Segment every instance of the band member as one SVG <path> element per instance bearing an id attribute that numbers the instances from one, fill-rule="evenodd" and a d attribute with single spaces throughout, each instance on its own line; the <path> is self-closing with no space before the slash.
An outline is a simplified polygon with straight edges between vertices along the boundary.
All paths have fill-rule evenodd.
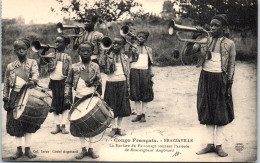
<path id="1" fill-rule="evenodd" d="M 113 126 L 112 130 L 109 134 L 110 137 L 114 137 L 116 135 L 125 136 L 123 135 L 127 135 L 122 131 L 121 126 L 123 118 L 130 115 L 131 111 L 129 99 L 129 60 L 127 56 L 122 52 L 123 48 L 126 43 L 126 41 L 123 37 L 119 36 L 118 36 L 114 38 L 111 51 L 108 55 L 108 61 L 110 64 L 110 69 L 107 76 L 108 76 L 106 83 L 105 93 L 104 95 L 104 99 L 109 106 L 113 109 L 115 119 L 114 120 L 112 126 Z"/>
<path id="2" fill-rule="evenodd" d="M 203 58 L 202 62 L 199 62 L 199 66 L 202 66 L 202 70 L 200 76 L 198 88 L 197 99 L 197 104 L 198 118 L 201 124 L 205 125 L 208 132 L 209 144 L 204 148 L 200 151 L 196 153 L 199 155 L 211 152 L 215 152 L 221 157 L 225 157 L 229 155 L 223 151 L 222 146 L 222 137 L 224 126 L 232 122 L 234 118 L 234 114 L 232 96 L 231 91 L 235 69 L 235 58 L 236 54 L 235 45 L 233 41 L 225 37 L 228 30 L 228 20 L 226 14 L 220 14 L 213 17 L 210 23 L 210 29 L 212 33 L 212 37 L 210 37 L 210 41 L 209 48 L 205 47 L 201 47 L 201 54 Z M 192 54 L 192 51 L 186 53 Z"/>
<path id="3" fill-rule="evenodd" d="M 25 137 L 25 156 L 31 159 L 36 157 L 36 155 L 32 153 L 30 149 L 32 134 L 36 132 L 39 128 L 41 127 L 35 124 L 17 120 L 13 116 L 13 110 L 16 104 L 22 98 L 21 95 L 27 88 L 31 88 L 35 87 L 38 81 L 39 76 L 38 67 L 36 60 L 27 58 L 28 50 L 30 46 L 30 40 L 24 38 L 14 41 L 14 52 L 18 58 L 16 61 L 9 63 L 6 69 L 4 80 L 3 98 L 4 104 L 4 108 L 7 112 L 7 116 L 6 129 L 8 134 L 15 137 L 16 142 L 17 146 L 17 150 L 15 154 L 9 158 L 15 160 L 23 155 L 22 146 L 22 138 Z M 11 93 L 9 92 L 11 88 Z"/>
<path id="4" fill-rule="evenodd" d="M 80 99 L 85 96 L 91 94 L 96 93 L 95 91 L 97 87 L 101 86 L 101 79 L 99 66 L 95 62 L 91 61 L 91 55 L 93 55 L 94 47 L 93 43 L 88 42 L 84 42 L 79 45 L 78 52 L 81 58 L 81 61 L 72 65 L 65 83 L 65 87 L 66 103 L 71 103 L 70 97 L 71 95 L 71 90 L 72 86 L 75 91 L 75 95 L 74 102 L 75 103 Z M 85 156 L 89 156 L 95 159 L 99 157 L 93 150 L 92 146 L 92 142 L 93 138 L 89 138 L 89 146 L 88 150 L 86 149 L 85 142 L 86 141 L 84 135 L 81 134 L 85 132 L 79 131 L 79 130 L 77 126 L 71 123 L 70 127 L 70 131 L 73 136 L 78 137 L 79 137 L 82 148 L 82 152 L 78 155 L 77 154 L 76 159 L 81 159 Z M 96 91 L 100 94 L 103 93 L 99 90 Z"/>
<path id="5" fill-rule="evenodd" d="M 85 29 L 83 33 L 83 37 L 80 38 L 80 43 L 86 41 L 93 43 L 95 45 L 93 54 L 91 57 L 92 61 L 100 65 L 102 69 L 102 65 L 105 66 L 101 63 L 102 61 L 102 57 L 104 57 L 104 51 L 100 46 L 100 41 L 102 40 L 103 36 L 103 34 L 99 32 L 94 29 L 98 19 L 98 13 L 94 10 L 90 10 L 92 11 L 87 12 L 84 21 L 84 25 Z"/>
<path id="6" fill-rule="evenodd" d="M 72 63 L 71 58 L 68 54 L 64 53 L 64 52 L 66 48 L 70 43 L 70 39 L 65 36 L 61 35 L 57 37 L 56 36 L 55 46 L 56 50 L 55 53 L 51 53 L 46 56 L 54 57 L 47 60 L 49 60 L 50 61 L 46 61 L 50 64 L 49 68 L 50 74 L 50 80 L 49 87 L 52 91 L 53 98 L 52 101 L 50 112 L 54 112 L 53 113 L 55 120 L 55 129 L 50 133 L 55 134 L 56 134 L 60 132 L 63 134 L 69 134 L 67 133 L 65 124 L 66 124 L 68 112 L 70 108 L 70 105 L 65 104 L 64 97 L 65 81 Z M 48 49 L 44 49 L 41 55 L 45 55 L 45 54 Z"/>
<path id="7" fill-rule="evenodd" d="M 130 83 L 130 99 L 135 102 L 135 104 L 137 112 L 137 117 L 132 120 L 132 122 L 136 122 L 138 121 L 142 122 L 146 122 L 145 115 L 146 103 L 152 101 L 154 97 L 153 88 L 152 89 L 153 84 L 152 79 L 153 75 L 151 71 L 151 66 L 153 62 L 152 53 L 152 49 L 149 47 L 145 45 L 149 36 L 149 32 L 145 31 L 140 31 L 142 32 L 138 32 L 137 36 L 139 41 L 138 40 L 138 44 L 137 49 L 133 48 L 134 54 L 131 59 Z"/>

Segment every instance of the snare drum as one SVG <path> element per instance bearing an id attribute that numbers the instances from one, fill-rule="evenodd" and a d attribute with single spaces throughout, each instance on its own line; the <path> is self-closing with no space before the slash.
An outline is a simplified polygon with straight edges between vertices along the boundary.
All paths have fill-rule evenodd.
<path id="1" fill-rule="evenodd" d="M 17 120 L 31 124 L 33 124 L 39 126 L 44 122 L 48 114 L 49 110 L 51 106 L 52 96 L 44 89 L 39 87 L 35 87 L 35 88 L 24 90 L 20 98 L 16 104 L 15 108 L 13 111 L 13 116 L 15 120 Z"/>
<path id="2" fill-rule="evenodd" d="M 91 96 L 84 96 L 84 97 L 77 101 L 71 109 L 69 113 L 70 129 L 71 134 L 76 137 L 86 137 L 88 138 L 93 137 L 101 133 L 102 132 L 111 124 L 111 120 L 113 119 L 113 114 L 112 110 L 100 97 L 96 96 L 94 96 L 91 100 Z"/>

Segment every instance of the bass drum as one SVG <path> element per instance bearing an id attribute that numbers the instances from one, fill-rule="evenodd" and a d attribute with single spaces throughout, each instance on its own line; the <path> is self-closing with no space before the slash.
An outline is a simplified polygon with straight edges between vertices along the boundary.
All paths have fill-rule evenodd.
<path id="1" fill-rule="evenodd" d="M 70 131 L 73 136 L 80 137 L 86 137 L 88 138 L 93 137 L 101 133 L 111 124 L 111 120 L 113 119 L 113 112 L 111 108 L 107 105 L 105 101 L 104 101 L 100 98 L 101 97 L 95 96 L 91 99 L 90 96 L 85 96 L 75 103 L 75 104 L 71 109 L 69 113 L 69 120 L 71 124 L 70 129 Z"/>
<path id="2" fill-rule="evenodd" d="M 45 88 L 35 87 L 35 88 L 24 90 L 19 101 L 16 104 L 15 108 L 13 111 L 13 115 L 14 119 L 24 122 L 29 123 L 36 124 L 37 126 L 41 126 L 41 125 L 45 120 L 47 116 L 51 106 L 52 97 Z"/>

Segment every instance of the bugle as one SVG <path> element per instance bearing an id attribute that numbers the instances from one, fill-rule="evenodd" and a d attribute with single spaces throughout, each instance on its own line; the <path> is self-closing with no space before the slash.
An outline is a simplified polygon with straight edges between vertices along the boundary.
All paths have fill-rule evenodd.
<path id="1" fill-rule="evenodd" d="M 125 25 L 126 26 L 122 26 L 120 30 L 120 35 L 123 37 L 129 36 L 136 39 L 137 40 L 139 40 L 138 37 L 133 34 L 130 29 L 129 26 Z"/>
<path id="2" fill-rule="evenodd" d="M 133 33 L 132 34 L 130 29 L 129 26 L 125 25 L 126 26 L 122 26 L 120 30 L 120 35 L 125 38 L 127 36 L 129 36 L 136 39 L 137 40 L 139 40 L 137 36 L 136 37 Z M 129 41 L 125 39 L 126 40 L 126 44 L 127 43 L 131 46 L 135 48 L 137 47 L 134 45 Z"/>
<path id="3" fill-rule="evenodd" d="M 32 51 L 37 52 L 39 52 L 39 50 L 44 49 L 51 48 L 55 49 L 55 46 L 47 45 L 40 43 L 40 41 L 33 41 L 31 47 Z"/>
<path id="4" fill-rule="evenodd" d="M 58 24 L 57 22 L 57 28 L 56 26 L 57 30 L 58 33 L 63 33 L 64 30 L 73 29 L 74 29 L 76 34 L 79 34 L 81 28 L 82 29 L 84 30 L 84 26 L 82 25 L 63 25 L 63 24 L 59 22 Z"/>
<path id="5" fill-rule="evenodd" d="M 177 30 L 176 35 L 178 40 L 181 41 L 194 43 L 203 44 L 207 44 L 209 43 L 210 31 L 208 31 L 204 29 L 200 30 L 194 27 L 190 27 L 176 24 L 174 20 L 172 20 L 169 22 L 168 29 L 169 35 L 173 35 L 175 30 L 176 32 Z M 188 32 L 197 32 L 206 33 L 207 35 L 207 39 L 203 41 L 191 39 L 182 38 L 179 36 L 179 32 L 181 31 Z"/>

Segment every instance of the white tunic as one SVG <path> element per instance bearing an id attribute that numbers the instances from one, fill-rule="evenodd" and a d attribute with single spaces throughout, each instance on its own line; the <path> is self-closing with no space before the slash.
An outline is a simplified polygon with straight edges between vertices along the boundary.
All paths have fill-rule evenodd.
<path id="1" fill-rule="evenodd" d="M 75 92 L 75 96 L 79 98 L 81 98 L 89 94 L 92 94 L 94 92 L 95 88 L 94 86 L 90 87 L 87 87 L 85 81 L 80 77 L 78 81 L 77 88 Z"/>
<path id="2" fill-rule="evenodd" d="M 221 54 L 219 54 L 221 53 L 211 52 L 212 58 L 209 60 L 206 59 L 204 64 L 203 66 L 203 70 L 206 71 L 216 73 L 220 73 L 222 72 L 221 63 Z"/>
<path id="3" fill-rule="evenodd" d="M 148 57 L 149 57 L 147 53 L 145 54 L 146 53 L 142 53 L 138 55 L 140 56 L 139 57 L 137 61 L 138 62 L 135 62 L 131 63 L 131 68 L 138 69 L 147 70 L 148 68 Z"/>
<path id="4" fill-rule="evenodd" d="M 15 92 L 20 92 L 21 88 L 25 85 L 23 84 L 26 84 L 26 81 L 18 76 L 16 76 L 16 79 L 14 89 Z"/>
<path id="5" fill-rule="evenodd" d="M 108 75 L 107 74 L 107 78 L 108 76 L 107 81 L 125 81 L 126 79 L 123 69 L 121 62 L 119 62 L 115 64 L 116 68 L 116 69 L 117 70 L 112 73 Z"/>
<path id="6" fill-rule="evenodd" d="M 211 55 L 212 56 L 211 59 L 206 59 L 203 65 L 203 70 L 206 71 L 216 73 L 220 73 L 222 72 L 221 63 L 221 58 L 220 47 L 221 41 L 224 39 L 222 38 L 217 38 L 219 39 L 212 40 L 212 43 L 210 47 Z"/>
<path id="7" fill-rule="evenodd" d="M 63 75 L 62 68 L 62 64 L 64 64 L 60 61 L 57 61 L 57 63 L 56 67 L 54 71 L 50 73 L 50 79 L 55 80 L 61 80 L 65 78 L 66 76 Z"/>

